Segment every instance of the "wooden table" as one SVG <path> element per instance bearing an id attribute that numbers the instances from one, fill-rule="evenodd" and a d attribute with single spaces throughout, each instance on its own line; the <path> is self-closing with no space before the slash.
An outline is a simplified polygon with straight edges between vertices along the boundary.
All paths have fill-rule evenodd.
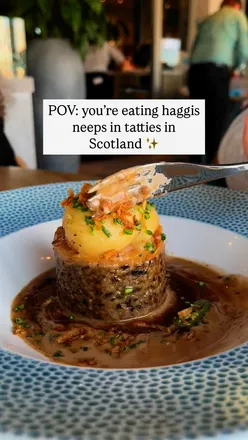
<path id="1" fill-rule="evenodd" d="M 102 179 L 122 169 L 141 164 L 158 162 L 166 160 L 169 161 L 173 161 L 186 160 L 181 157 L 155 156 L 127 156 L 125 157 L 117 157 L 92 161 L 84 160 L 81 164 L 79 174 L 69 174 L 51 171 L 35 170 L 29 170 L 17 167 L 0 167 L 0 191 L 13 189 L 30 186 L 71 181 L 95 180 Z"/>

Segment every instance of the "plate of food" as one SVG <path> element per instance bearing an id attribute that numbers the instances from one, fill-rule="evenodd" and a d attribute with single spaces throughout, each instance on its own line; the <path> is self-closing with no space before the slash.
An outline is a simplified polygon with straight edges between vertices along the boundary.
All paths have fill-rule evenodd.
<path id="1" fill-rule="evenodd" d="M 248 195 L 205 185 L 169 194 L 165 197 L 150 200 L 149 194 L 143 194 L 142 200 L 118 200 L 106 210 L 106 204 L 92 203 L 93 183 L 71 183 L 39 186 L 1 193 L 1 229 L 0 249 L 1 309 L 0 351 L 1 361 L 1 437 L 81 439 L 208 439 L 245 439 L 248 435 L 248 375 L 247 371 L 248 335 L 248 230 L 247 221 Z"/>

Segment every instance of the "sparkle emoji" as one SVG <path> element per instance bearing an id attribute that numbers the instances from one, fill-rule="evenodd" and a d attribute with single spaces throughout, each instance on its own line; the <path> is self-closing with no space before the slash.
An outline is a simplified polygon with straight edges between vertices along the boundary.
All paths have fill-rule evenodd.
<path id="1" fill-rule="evenodd" d="M 151 148 L 155 149 L 156 147 L 157 144 L 158 146 L 158 142 L 156 142 L 155 137 L 151 143 L 149 138 L 147 138 L 147 143 L 149 143 L 149 149 L 153 149 Z"/>

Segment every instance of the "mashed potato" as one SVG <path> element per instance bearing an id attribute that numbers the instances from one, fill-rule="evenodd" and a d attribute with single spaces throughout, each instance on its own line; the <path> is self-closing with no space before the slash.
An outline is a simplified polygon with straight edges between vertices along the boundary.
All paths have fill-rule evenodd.
<path id="1" fill-rule="evenodd" d="M 141 205 L 137 205 L 130 210 L 124 218 L 118 218 L 117 213 L 111 213 L 107 215 L 102 219 L 94 219 L 90 210 L 83 206 L 78 204 L 75 200 L 65 207 L 63 222 L 63 226 L 67 241 L 71 248 L 80 254 L 85 256 L 96 257 L 112 250 L 118 251 L 122 251 L 126 249 L 144 249 L 145 244 L 151 242 L 154 234 L 159 227 L 159 218 L 154 206 L 149 203 Z"/>

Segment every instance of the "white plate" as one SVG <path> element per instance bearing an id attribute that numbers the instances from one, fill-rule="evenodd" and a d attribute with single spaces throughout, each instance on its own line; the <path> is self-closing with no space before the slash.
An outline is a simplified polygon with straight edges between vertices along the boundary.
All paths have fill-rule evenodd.
<path id="1" fill-rule="evenodd" d="M 61 220 L 56 220 L 27 228 L 0 239 L 0 261 L 2 261 L 0 268 L 1 289 L 4 293 L 1 297 L 0 320 L 1 324 L 0 339 L 1 347 L 22 355 L 41 360 L 45 359 L 42 355 L 34 350 L 19 338 L 13 335 L 11 329 L 10 314 L 11 304 L 16 294 L 36 276 L 55 266 L 52 243 L 54 233 L 57 227 L 61 225 Z M 180 257 L 205 263 L 218 268 L 230 274 L 248 275 L 247 259 L 248 251 L 248 239 L 236 234 L 214 226 L 190 220 L 173 217 L 161 216 L 161 223 L 167 236 L 167 253 Z"/>
<path id="2" fill-rule="evenodd" d="M 35 437 L 41 440 L 189 440 L 193 439 L 240 440 L 248 439 L 248 344 L 217 356 L 190 363 L 156 369 L 111 371 L 67 367 L 38 359 L 39 355 L 11 334 L 10 310 L 11 302 L 16 293 L 35 276 L 54 265 L 54 261 L 41 257 L 52 257 L 51 242 L 55 228 L 61 221 L 62 211 L 59 203 L 66 197 L 68 186 L 78 191 L 82 183 L 72 183 L 45 185 L 0 193 L 0 236 L 4 237 L 0 241 L 0 342 L 4 348 L 0 350 L 0 439 L 13 440 L 13 436 L 27 440 Z M 170 217 L 162 217 L 168 238 L 168 249 L 176 255 L 208 263 L 226 271 L 247 274 L 248 260 L 248 194 L 203 185 L 199 187 L 173 193 L 155 201 L 159 213 Z M 204 222 L 216 226 L 209 226 L 196 221 Z M 10 353 L 9 349 L 22 355 Z M 6 235 L 19 230 L 11 236 Z"/>

